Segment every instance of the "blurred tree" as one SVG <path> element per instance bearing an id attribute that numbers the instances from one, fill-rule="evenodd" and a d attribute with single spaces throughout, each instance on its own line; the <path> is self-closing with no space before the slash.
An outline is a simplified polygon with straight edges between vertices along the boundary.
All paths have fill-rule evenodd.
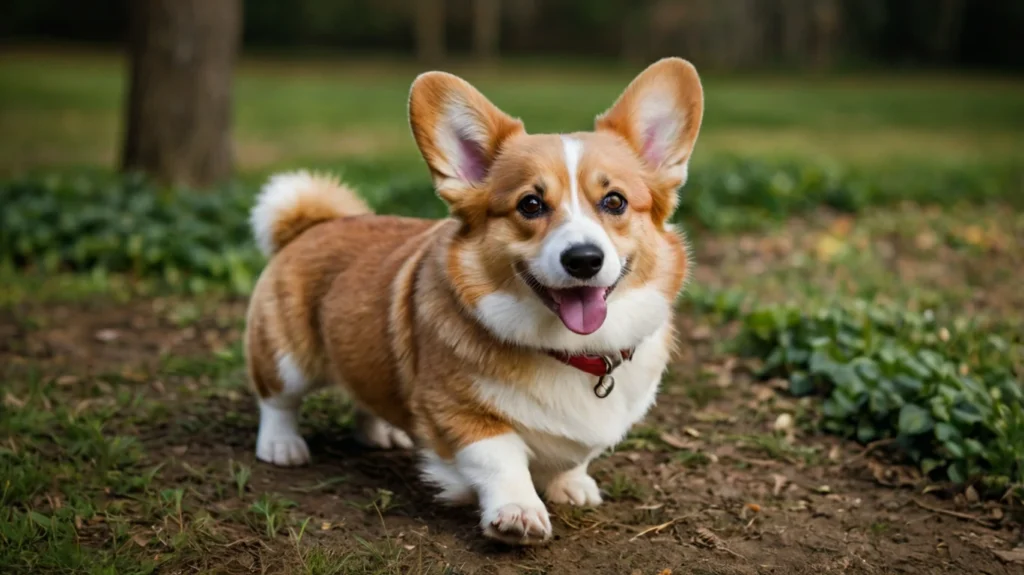
<path id="1" fill-rule="evenodd" d="M 425 64 L 432 66 L 441 63 L 445 56 L 445 0 L 414 0 L 415 6 L 416 34 L 416 47 L 418 59 Z"/>
<path id="2" fill-rule="evenodd" d="M 232 73 L 240 40 L 242 0 L 131 0 L 129 4 L 129 37 L 130 81 L 126 111 L 126 128 L 122 160 L 124 170 L 143 170 L 164 182 L 205 187 L 231 176 L 233 165 L 231 130 Z"/>
<path id="3" fill-rule="evenodd" d="M 498 55 L 501 18 L 501 0 L 473 0 L 473 52 L 476 59 L 484 62 L 493 60 Z"/>

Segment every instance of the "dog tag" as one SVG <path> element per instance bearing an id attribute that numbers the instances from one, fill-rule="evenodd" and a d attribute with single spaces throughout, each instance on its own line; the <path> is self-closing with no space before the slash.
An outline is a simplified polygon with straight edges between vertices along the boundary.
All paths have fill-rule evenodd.
<path id="1" fill-rule="evenodd" d="M 615 384 L 614 378 L 610 375 L 606 375 L 599 377 L 597 384 L 594 386 L 593 391 L 598 398 L 606 398 L 613 391 Z"/>

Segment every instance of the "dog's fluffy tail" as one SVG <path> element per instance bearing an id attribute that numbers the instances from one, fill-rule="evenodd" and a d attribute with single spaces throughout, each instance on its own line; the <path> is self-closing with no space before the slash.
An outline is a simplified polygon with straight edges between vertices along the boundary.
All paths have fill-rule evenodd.
<path id="1" fill-rule="evenodd" d="M 252 210 L 250 220 L 255 239 L 261 251 L 269 258 L 307 229 L 318 223 L 337 218 L 370 213 L 371 211 L 362 199 L 350 188 L 334 177 L 303 171 L 275 174 L 264 185 Z"/>

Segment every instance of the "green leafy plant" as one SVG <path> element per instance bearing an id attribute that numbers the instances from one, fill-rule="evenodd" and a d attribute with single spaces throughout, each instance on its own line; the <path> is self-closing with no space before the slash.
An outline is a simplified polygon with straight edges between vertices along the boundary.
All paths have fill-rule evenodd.
<path id="1" fill-rule="evenodd" d="M 929 313 L 918 314 L 881 307 L 861 301 L 845 306 L 834 306 L 810 312 L 795 307 L 777 306 L 759 308 L 745 317 L 740 341 L 743 352 L 763 359 L 762 377 L 788 377 L 791 392 L 797 396 L 820 393 L 826 396 L 821 410 L 825 429 L 864 442 L 891 440 L 928 475 L 962 484 L 980 479 L 994 488 L 1024 485 L 1024 390 L 1020 378 L 1020 343 L 963 322 L 944 327 Z"/>
<path id="2" fill-rule="evenodd" d="M 31 175 L 0 183 L 0 268 L 35 269 L 49 274 L 58 271 L 85 271 L 100 279 L 110 273 L 124 273 L 140 278 L 159 280 L 171 286 L 199 293 L 212 286 L 225 287 L 237 293 L 248 293 L 264 262 L 251 237 L 248 216 L 258 189 L 252 185 L 235 183 L 204 192 L 163 188 L 138 175 L 122 176 L 97 172 Z M 1022 169 L 1018 166 L 937 169 L 911 166 L 857 172 L 834 169 L 811 163 L 777 162 L 719 157 L 694 170 L 687 185 L 681 192 L 677 219 L 706 228 L 720 230 L 747 228 L 821 208 L 855 212 L 866 206 L 905 201 L 924 203 L 987 202 L 1022 203 Z M 361 190 L 379 212 L 440 218 L 446 211 L 425 176 L 421 179 L 401 178 Z"/>

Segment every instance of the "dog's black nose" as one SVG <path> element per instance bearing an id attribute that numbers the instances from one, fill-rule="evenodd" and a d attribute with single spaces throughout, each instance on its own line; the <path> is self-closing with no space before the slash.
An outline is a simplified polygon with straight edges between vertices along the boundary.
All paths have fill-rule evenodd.
<path id="1" fill-rule="evenodd" d="M 589 279 L 596 275 L 600 270 L 603 264 L 604 255 L 602 251 L 598 246 L 589 243 L 572 246 L 561 254 L 560 260 L 565 270 L 572 276 L 579 279 Z"/>

